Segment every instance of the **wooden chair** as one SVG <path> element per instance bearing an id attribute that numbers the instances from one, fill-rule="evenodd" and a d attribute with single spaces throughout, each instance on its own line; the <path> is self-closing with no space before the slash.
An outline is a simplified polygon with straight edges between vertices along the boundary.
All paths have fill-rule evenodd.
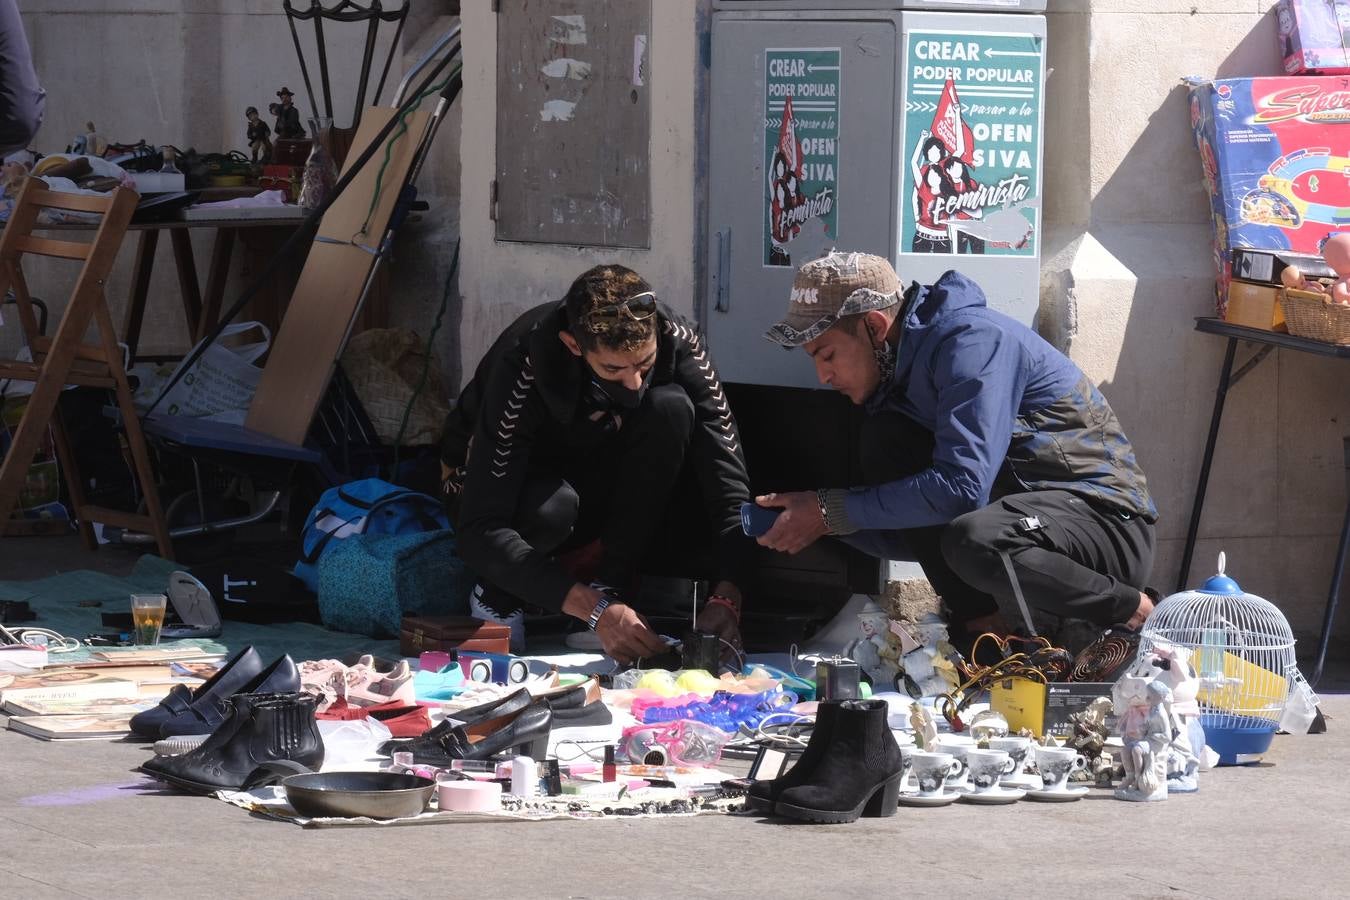
<path id="1" fill-rule="evenodd" d="M 97 548 L 92 522 L 100 522 L 153 534 L 162 557 L 173 558 L 170 537 L 160 504 L 146 442 L 132 399 L 121 350 L 105 296 L 105 286 L 139 198 L 134 191 L 118 187 L 107 197 L 52 192 L 40 179 L 29 178 L 24 185 L 0 239 L 0 297 L 12 289 L 32 361 L 0 360 L 0 376 L 35 384 L 0 469 L 0 533 L 15 506 L 31 462 L 50 426 L 82 538 L 89 549 Z M 108 389 L 115 394 L 146 513 L 136 514 L 90 506 L 85 501 L 83 484 L 58 408 L 59 395 L 67 384 Z M 22 270 L 22 258 L 27 255 L 78 261 L 83 264 L 68 304 L 52 337 L 43 337 Z M 40 215 L 46 208 L 101 215 L 91 242 L 85 243 L 33 236 Z M 98 342 L 84 341 L 92 321 Z"/>

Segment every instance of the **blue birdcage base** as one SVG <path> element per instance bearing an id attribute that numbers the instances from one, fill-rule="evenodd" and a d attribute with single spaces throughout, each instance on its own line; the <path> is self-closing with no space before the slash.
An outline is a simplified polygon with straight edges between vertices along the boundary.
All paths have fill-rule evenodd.
<path id="1" fill-rule="evenodd" d="M 1219 755 L 1219 765 L 1226 766 L 1245 764 L 1256 761 L 1248 757 L 1260 755 L 1269 749 L 1278 724 L 1265 719 L 1227 715 L 1217 716 L 1203 715 L 1199 718 L 1204 731 L 1206 744 Z"/>

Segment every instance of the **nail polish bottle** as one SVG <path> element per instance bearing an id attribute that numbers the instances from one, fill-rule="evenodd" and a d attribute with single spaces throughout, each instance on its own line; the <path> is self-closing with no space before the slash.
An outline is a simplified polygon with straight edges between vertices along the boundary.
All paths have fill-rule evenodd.
<path id="1" fill-rule="evenodd" d="M 602 771 L 602 781 L 608 783 L 616 781 L 617 773 L 617 769 L 615 759 L 615 748 L 612 744 L 604 747 L 604 761 Z"/>

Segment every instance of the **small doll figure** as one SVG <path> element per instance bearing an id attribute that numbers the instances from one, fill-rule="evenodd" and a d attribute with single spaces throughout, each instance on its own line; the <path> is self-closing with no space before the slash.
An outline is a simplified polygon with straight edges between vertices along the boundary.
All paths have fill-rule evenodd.
<path id="1" fill-rule="evenodd" d="M 1337 280 L 1332 285 L 1330 290 L 1332 302 L 1344 305 L 1350 305 L 1350 233 L 1342 233 L 1329 238 L 1323 249 L 1323 256 L 1330 267 L 1336 272 Z"/>
<path id="2" fill-rule="evenodd" d="M 246 111 L 247 125 L 247 138 L 252 155 L 252 162 L 256 165 L 270 162 L 272 154 L 271 129 L 261 118 L 256 107 L 249 106 Z"/>

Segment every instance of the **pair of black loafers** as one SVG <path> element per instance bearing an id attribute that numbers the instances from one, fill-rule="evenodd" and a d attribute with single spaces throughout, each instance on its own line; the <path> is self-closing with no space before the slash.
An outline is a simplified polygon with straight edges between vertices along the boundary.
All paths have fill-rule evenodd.
<path id="1" fill-rule="evenodd" d="M 194 689 L 177 684 L 157 706 L 133 717 L 130 724 L 132 732 L 149 740 L 189 735 L 211 734 L 220 726 L 230 711 L 231 698 L 237 695 L 280 693 L 295 693 L 300 691 L 299 673 L 289 655 L 284 655 L 266 667 L 253 647 L 249 646 L 240 651 L 207 681 Z"/>

